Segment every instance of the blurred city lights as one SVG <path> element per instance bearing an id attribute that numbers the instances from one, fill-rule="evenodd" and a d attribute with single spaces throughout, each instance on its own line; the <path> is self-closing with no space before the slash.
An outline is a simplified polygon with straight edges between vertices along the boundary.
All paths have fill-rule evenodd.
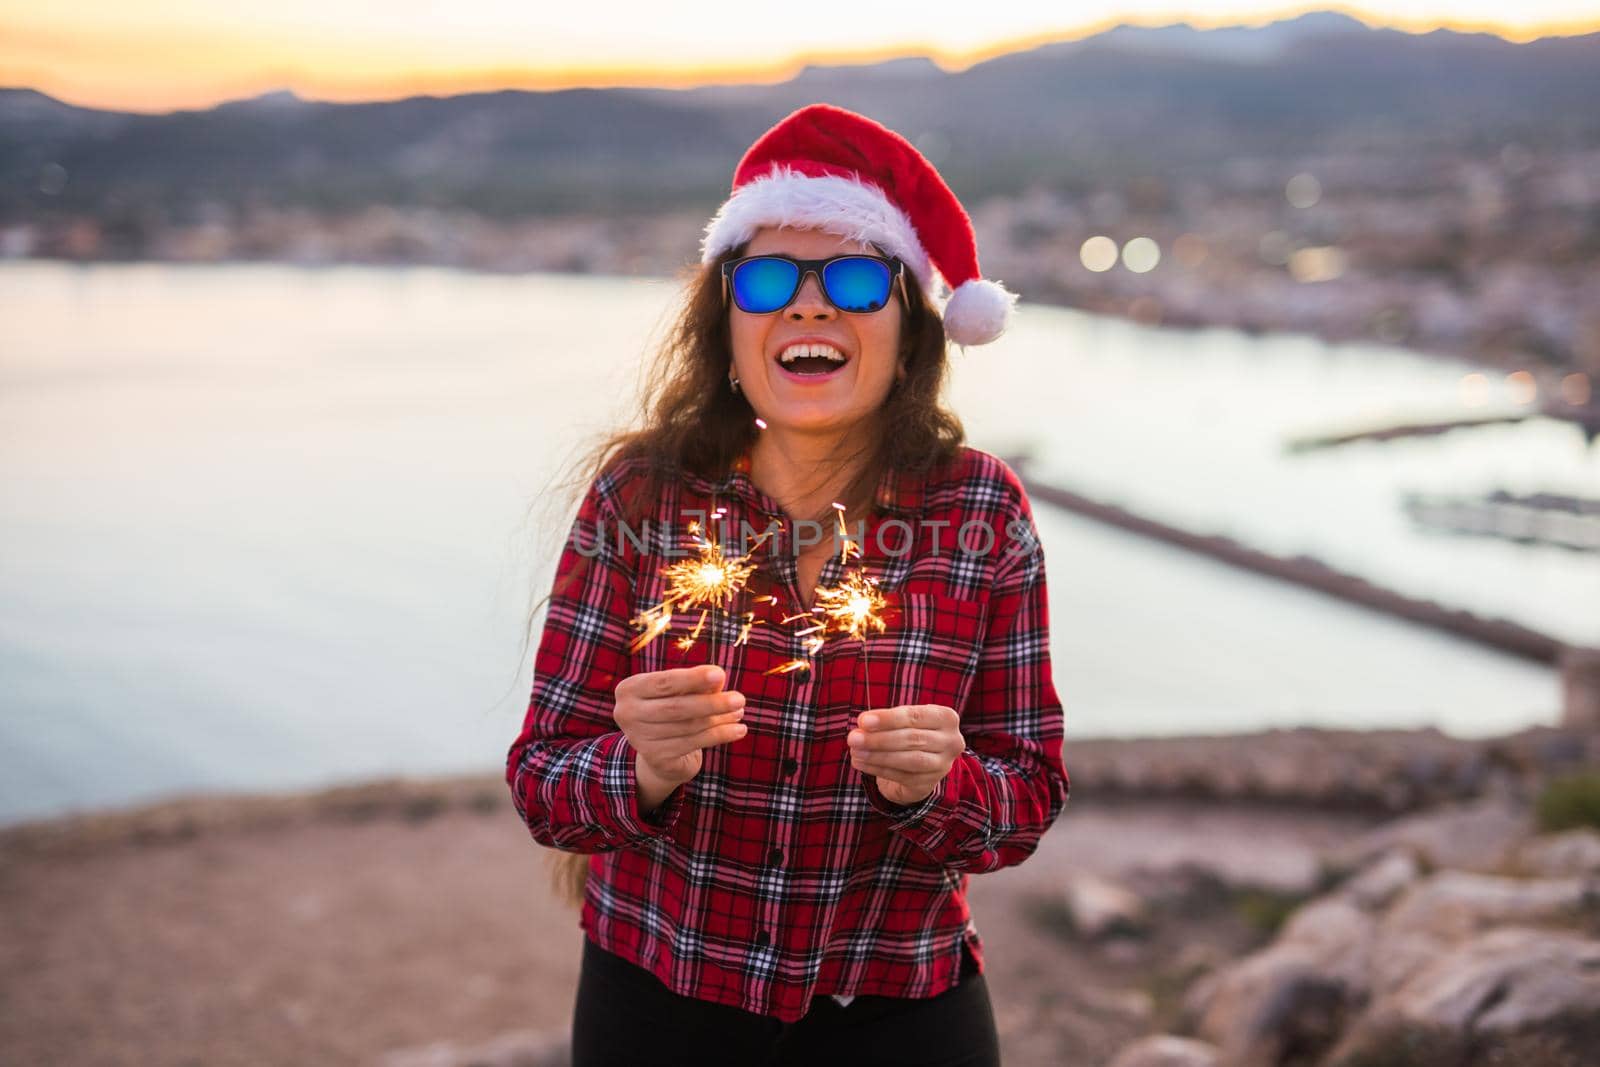
<path id="1" fill-rule="evenodd" d="M 1130 240 L 1122 247 L 1122 260 L 1127 269 L 1135 273 L 1145 273 L 1155 268 L 1160 261 L 1160 249 L 1156 241 L 1151 238 L 1141 236 Z"/>
<path id="2" fill-rule="evenodd" d="M 1172 248 L 1174 257 L 1181 265 L 1191 268 L 1198 266 L 1207 258 L 1209 251 L 1206 241 L 1199 234 L 1185 233 L 1175 239 Z"/>
<path id="3" fill-rule="evenodd" d="M 1080 249 L 1080 258 L 1085 268 L 1096 273 L 1108 271 L 1116 264 L 1118 253 L 1117 245 L 1109 236 L 1097 235 L 1085 240 Z"/>
<path id="4" fill-rule="evenodd" d="M 1518 370 L 1506 375 L 1506 386 L 1513 402 L 1519 405 L 1525 405 L 1533 403 L 1537 395 L 1537 383 L 1532 374 L 1525 370 Z"/>
<path id="5" fill-rule="evenodd" d="M 1285 187 L 1285 197 L 1292 206 L 1302 209 L 1313 207 L 1321 198 L 1321 186 L 1317 179 L 1309 173 L 1300 173 L 1290 178 Z"/>
<path id="6" fill-rule="evenodd" d="M 1591 392 L 1591 386 L 1588 376 L 1581 372 L 1574 372 L 1562 377 L 1559 388 L 1562 398 L 1569 404 L 1576 406 L 1585 406 L 1590 402 Z"/>
<path id="7" fill-rule="evenodd" d="M 1339 248 L 1331 246 L 1316 246 L 1296 250 L 1290 256 L 1288 265 L 1291 275 L 1299 282 L 1316 282 L 1332 280 L 1342 275 L 1345 267 L 1344 253 Z"/>

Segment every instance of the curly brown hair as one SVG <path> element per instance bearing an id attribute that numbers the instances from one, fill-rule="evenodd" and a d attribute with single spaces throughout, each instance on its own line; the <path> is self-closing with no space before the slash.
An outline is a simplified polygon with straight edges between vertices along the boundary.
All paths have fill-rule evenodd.
<path id="1" fill-rule="evenodd" d="M 689 267 L 679 276 L 684 300 L 664 343 L 658 348 L 642 387 L 643 426 L 609 435 L 579 457 L 559 484 L 569 508 L 602 471 L 626 459 L 641 459 L 650 473 L 643 491 L 631 495 L 638 509 L 623 516 L 629 522 L 639 521 L 663 482 L 685 471 L 711 478 L 723 476 L 738 456 L 753 445 L 758 431 L 749 402 L 731 389 L 728 378 L 732 360 L 729 312 L 723 293 L 721 265 L 744 254 L 742 243 L 703 265 Z M 949 371 L 947 342 L 942 318 L 912 278 L 904 287 L 908 305 L 901 325 L 899 355 L 906 375 L 894 385 L 873 420 L 873 433 L 860 453 L 840 457 L 840 470 L 856 464 L 856 472 L 838 498 L 849 514 L 865 516 L 877 509 L 876 488 L 885 471 L 920 472 L 953 459 L 966 440 L 962 423 L 942 401 Z M 588 867 L 587 854 L 556 852 L 552 865 L 552 883 L 560 899 L 581 908 Z M 530 608 L 521 656 L 525 657 L 532 640 L 533 620 L 544 603 L 579 576 L 557 575 L 553 591 Z M 810 519 L 831 524 L 831 506 Z"/>

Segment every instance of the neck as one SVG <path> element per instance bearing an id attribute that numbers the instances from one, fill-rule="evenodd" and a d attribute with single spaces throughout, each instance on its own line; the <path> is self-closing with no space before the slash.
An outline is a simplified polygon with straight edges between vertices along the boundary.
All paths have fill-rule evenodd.
<path id="1" fill-rule="evenodd" d="M 866 438 L 860 431 L 837 434 L 811 434 L 768 427 L 757 439 L 750 451 L 750 479 L 757 487 L 777 501 L 790 516 L 797 519 L 814 518 L 833 503 L 860 471 L 865 460 Z"/>

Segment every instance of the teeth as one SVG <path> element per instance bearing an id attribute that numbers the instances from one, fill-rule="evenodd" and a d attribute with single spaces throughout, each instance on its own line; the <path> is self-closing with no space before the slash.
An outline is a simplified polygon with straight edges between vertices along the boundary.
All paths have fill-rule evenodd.
<path id="1" fill-rule="evenodd" d="M 846 357 L 836 348 L 828 344 L 815 343 L 790 345 L 780 353 L 780 362 L 789 363 L 797 359 L 805 357 L 824 358 L 836 363 L 845 363 Z"/>

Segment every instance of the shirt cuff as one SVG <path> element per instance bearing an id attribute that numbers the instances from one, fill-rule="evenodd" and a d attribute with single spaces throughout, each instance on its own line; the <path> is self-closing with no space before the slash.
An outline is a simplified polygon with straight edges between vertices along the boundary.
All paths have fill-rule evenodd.
<path id="1" fill-rule="evenodd" d="M 864 787 L 870 804 L 873 808 L 888 817 L 892 829 L 904 829 L 923 824 L 935 811 L 948 805 L 951 783 L 951 775 L 947 774 L 927 797 L 913 804 L 901 805 L 888 800 L 879 789 L 876 777 L 871 775 L 863 775 Z"/>
<path id="2" fill-rule="evenodd" d="M 603 761 L 605 790 L 609 804 L 606 811 L 615 819 L 615 827 L 602 827 L 603 836 L 621 845 L 666 835 L 674 826 L 682 810 L 685 790 L 680 784 L 649 814 L 642 813 L 639 807 L 636 753 L 621 730 L 602 738 L 599 758 Z"/>

